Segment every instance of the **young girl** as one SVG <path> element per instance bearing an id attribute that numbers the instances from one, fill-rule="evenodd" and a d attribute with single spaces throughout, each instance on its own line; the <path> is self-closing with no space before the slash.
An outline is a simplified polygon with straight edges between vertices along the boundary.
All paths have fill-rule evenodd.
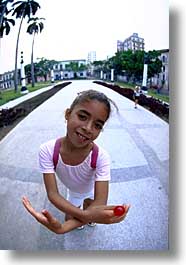
<path id="1" fill-rule="evenodd" d="M 99 146 L 98 149 L 98 155 L 95 170 L 91 166 L 91 158 L 94 140 L 98 137 L 110 115 L 111 111 L 111 103 L 117 108 L 113 101 L 104 94 L 100 92 L 92 90 L 80 92 L 69 108 L 65 111 L 65 117 L 67 124 L 67 129 L 66 136 L 62 137 L 60 141 L 60 146 L 58 162 L 55 170 L 53 159 L 54 148 L 56 140 L 51 140 L 41 145 L 39 155 L 39 161 L 42 174 L 43 172 L 44 181 L 48 197 L 52 204 L 61 211 L 65 213 L 65 222 L 62 224 L 45 209 L 41 213 L 36 212 L 27 198 L 23 196 L 23 203 L 27 210 L 42 224 L 55 233 L 63 234 L 70 231 L 75 228 L 81 227 L 86 224 L 93 226 L 97 223 L 110 224 L 120 222 L 124 219 L 129 209 L 129 205 L 124 205 L 125 209 L 125 213 L 119 217 L 115 216 L 113 210 L 115 206 L 107 206 L 110 175 L 110 161 L 107 152 Z M 68 195 L 66 199 L 59 193 L 55 176 L 55 172 L 62 183 L 67 187 Z"/>

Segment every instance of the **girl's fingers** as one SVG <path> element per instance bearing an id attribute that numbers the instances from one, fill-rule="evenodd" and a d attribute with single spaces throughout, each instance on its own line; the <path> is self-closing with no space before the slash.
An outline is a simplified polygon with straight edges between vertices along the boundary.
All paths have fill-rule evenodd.
<path id="1" fill-rule="evenodd" d="M 23 196 L 25 197 L 22 197 L 22 201 L 24 205 L 26 205 L 30 204 L 30 203 L 27 197 Z"/>
<path id="2" fill-rule="evenodd" d="M 55 221 L 57 220 L 49 213 L 50 212 L 45 209 L 43 211 L 42 209 L 42 214 L 47 218 L 50 223 L 54 222 Z"/>
<path id="3" fill-rule="evenodd" d="M 31 213 L 33 213 L 35 211 L 30 202 L 26 197 L 23 197 L 22 200 L 22 202 L 26 209 Z"/>
<path id="4" fill-rule="evenodd" d="M 24 205 L 28 212 L 40 222 L 42 223 L 46 223 L 47 221 L 46 217 L 41 213 L 37 212 L 32 206 L 29 200 L 25 197 L 23 197 L 22 200 L 23 205 Z"/>
<path id="5" fill-rule="evenodd" d="M 46 217 L 44 218 L 47 218 L 48 224 L 49 225 L 48 228 L 50 225 L 50 228 L 57 229 L 61 228 L 61 223 L 55 218 L 46 210 L 44 210 L 46 209 L 42 210 L 42 214 Z"/>
<path id="6" fill-rule="evenodd" d="M 103 209 L 108 210 L 115 210 L 113 209 L 117 206 L 115 205 L 108 205 L 103 207 L 105 208 Z"/>
<path id="7" fill-rule="evenodd" d="M 123 215 L 119 216 L 115 216 L 112 218 L 112 222 L 114 223 L 118 223 L 124 220 L 130 208 L 130 207 L 129 203 L 128 205 L 124 204 L 126 205 L 123 205 L 125 209 L 125 213 L 124 211 Z"/>
<path id="8" fill-rule="evenodd" d="M 131 206 L 130 204 L 126 204 L 128 205 L 123 205 L 125 209 L 125 214 L 128 212 Z"/>
<path id="9" fill-rule="evenodd" d="M 109 209 L 110 215 L 111 216 L 115 215 L 114 214 L 114 210 L 116 206 L 115 204 L 114 206 L 112 205 L 110 206 L 106 206 L 105 211 L 106 209 L 108 211 Z M 125 211 L 122 216 L 126 215 L 129 210 L 130 206 L 129 204 L 127 205 L 128 204 L 123 204 L 123 206 L 125 210 Z"/>

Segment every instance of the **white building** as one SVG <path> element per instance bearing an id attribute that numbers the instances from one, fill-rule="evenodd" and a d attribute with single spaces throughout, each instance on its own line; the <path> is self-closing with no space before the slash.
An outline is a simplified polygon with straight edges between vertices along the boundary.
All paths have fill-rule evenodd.
<path id="1" fill-rule="evenodd" d="M 67 60 L 61 61 L 53 66 L 54 75 L 54 79 L 57 80 L 69 79 L 78 78 L 85 78 L 87 77 L 87 73 L 86 68 L 87 68 L 85 59 L 81 59 L 79 60 Z"/>
<path id="2" fill-rule="evenodd" d="M 139 33 L 133 33 L 132 35 L 123 41 L 118 40 L 117 43 L 117 51 L 125 51 L 130 50 L 134 51 L 139 50 L 144 50 L 144 38 L 139 37 L 138 34 Z"/>
<path id="3" fill-rule="evenodd" d="M 96 62 L 96 51 L 91 51 L 88 53 L 87 60 L 88 71 L 88 75 L 89 77 L 93 76 L 94 70 L 94 66 L 92 64 L 95 60 Z"/>
<path id="4" fill-rule="evenodd" d="M 14 71 L 9 71 L 7 72 L 6 72 L 2 74 L 0 74 L 0 90 L 12 88 L 14 87 L 14 79 L 13 81 L 14 75 Z"/>
<path id="5" fill-rule="evenodd" d="M 88 53 L 87 60 L 87 64 L 90 64 L 94 62 L 95 60 L 96 62 L 96 51 L 91 51 Z"/>

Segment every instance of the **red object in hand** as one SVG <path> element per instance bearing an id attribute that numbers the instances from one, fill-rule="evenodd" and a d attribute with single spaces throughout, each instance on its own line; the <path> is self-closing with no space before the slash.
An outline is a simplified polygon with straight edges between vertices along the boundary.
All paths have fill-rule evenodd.
<path id="1" fill-rule="evenodd" d="M 125 213 L 125 209 L 124 206 L 117 206 L 114 208 L 114 212 L 115 216 L 121 216 Z"/>

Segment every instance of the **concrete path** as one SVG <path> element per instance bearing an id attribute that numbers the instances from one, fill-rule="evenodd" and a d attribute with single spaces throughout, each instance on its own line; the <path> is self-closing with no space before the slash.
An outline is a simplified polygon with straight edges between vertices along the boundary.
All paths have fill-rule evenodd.
<path id="1" fill-rule="evenodd" d="M 107 88 L 88 81 L 73 81 L 70 85 L 64 88 L 33 111 L 6 136 L 0 143 L 0 200 L 1 204 L 0 213 L 0 249 L 25 250 L 29 251 L 38 250 L 168 250 L 168 212 L 169 146 L 169 125 L 150 112 L 140 106 L 134 110 L 134 103 L 126 98 Z M 108 150 L 111 156 L 111 171 L 112 179 L 110 185 L 109 204 L 131 203 L 131 208 L 125 221 L 119 224 L 105 225 L 100 224 L 93 228 L 87 227 L 83 230 L 76 230 L 64 235 L 57 235 L 49 231 L 40 225 L 26 212 L 21 203 L 21 195 L 27 195 L 37 210 L 46 208 L 63 221 L 61 213 L 52 206 L 47 199 L 42 177 L 38 169 L 38 151 L 40 144 L 48 140 L 65 134 L 64 111 L 68 108 L 78 92 L 86 89 L 94 89 L 102 91 L 115 101 L 119 108 L 119 115 L 114 111 L 112 116 L 96 142 Z M 59 183 L 60 189 L 65 197 L 66 192 L 65 188 Z"/>

